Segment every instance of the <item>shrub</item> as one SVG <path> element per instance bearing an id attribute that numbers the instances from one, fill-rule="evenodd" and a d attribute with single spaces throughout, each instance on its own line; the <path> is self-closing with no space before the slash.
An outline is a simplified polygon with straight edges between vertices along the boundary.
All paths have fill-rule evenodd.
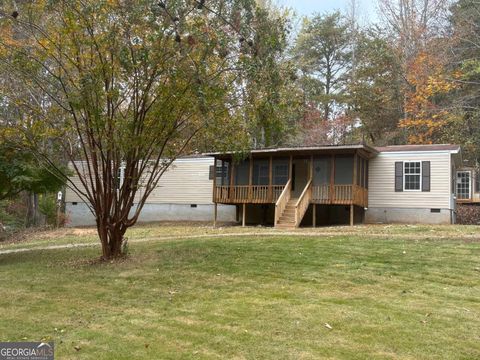
<path id="1" fill-rule="evenodd" d="M 480 205 L 472 204 L 460 204 L 457 208 L 457 223 L 467 225 L 476 225 L 480 224 Z"/>

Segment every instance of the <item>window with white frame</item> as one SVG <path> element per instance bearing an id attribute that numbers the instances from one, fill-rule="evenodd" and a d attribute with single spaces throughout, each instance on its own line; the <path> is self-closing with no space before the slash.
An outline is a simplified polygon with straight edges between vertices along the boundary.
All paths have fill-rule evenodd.
<path id="1" fill-rule="evenodd" d="M 462 200 L 467 200 L 471 198 L 471 172 L 469 171 L 458 171 L 457 174 L 457 199 Z"/>
<path id="2" fill-rule="evenodd" d="M 420 161 L 416 162 L 404 162 L 404 191 L 421 191 L 421 172 L 422 167 Z"/>

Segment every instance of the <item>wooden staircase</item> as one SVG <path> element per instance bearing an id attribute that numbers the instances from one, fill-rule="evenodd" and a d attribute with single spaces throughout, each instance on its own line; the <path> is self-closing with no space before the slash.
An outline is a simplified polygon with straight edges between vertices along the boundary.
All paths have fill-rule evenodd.
<path id="1" fill-rule="evenodd" d="M 276 225 L 276 227 L 281 228 L 294 228 L 296 227 L 295 216 L 296 208 L 296 204 L 298 200 L 298 198 L 290 198 L 286 205 L 284 210 L 280 216 Z"/>

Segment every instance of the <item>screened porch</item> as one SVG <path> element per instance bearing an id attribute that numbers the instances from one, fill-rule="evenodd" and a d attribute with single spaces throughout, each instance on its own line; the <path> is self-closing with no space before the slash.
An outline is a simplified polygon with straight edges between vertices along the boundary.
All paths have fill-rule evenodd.
<path id="1" fill-rule="evenodd" d="M 291 198 L 299 198 L 305 190 L 310 192 L 309 203 L 323 204 L 368 206 L 368 155 L 356 150 L 352 150 L 347 153 L 320 153 L 308 155 L 294 151 L 289 154 L 251 154 L 249 158 L 242 161 L 235 161 L 233 157 L 223 156 L 215 157 L 215 172 L 213 198 L 214 203 L 235 204 L 241 204 L 245 203 L 260 204 L 276 203 L 286 188 L 290 193 Z"/>

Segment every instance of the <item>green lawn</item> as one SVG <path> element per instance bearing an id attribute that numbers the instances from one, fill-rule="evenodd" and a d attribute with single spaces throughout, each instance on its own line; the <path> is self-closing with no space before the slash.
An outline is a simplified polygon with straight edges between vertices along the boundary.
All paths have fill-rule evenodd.
<path id="1" fill-rule="evenodd" d="M 442 227 L 422 228 L 393 227 L 359 227 L 349 230 L 355 235 L 341 236 L 340 230 L 331 230 L 337 234 L 254 236 L 235 236 L 226 238 L 166 239 L 160 241 L 134 242 L 146 237 L 181 234 L 181 229 L 165 231 L 158 227 L 137 227 L 131 234 L 130 256 L 126 261 L 104 264 L 92 262 L 99 254 L 99 247 L 36 251 L 0 255 L 0 341 L 9 341 L 50 339 L 55 341 L 57 359 L 317 359 L 321 358 L 390 359 L 480 359 L 480 241 L 472 236 L 478 228 Z M 203 227 L 185 228 L 186 234 L 211 234 Z M 75 242 L 75 236 L 65 233 L 59 243 Z M 1 248 L 19 247 L 14 243 Z M 228 232 L 241 231 L 232 227 Z M 258 231 L 251 228 L 242 231 Z"/>

